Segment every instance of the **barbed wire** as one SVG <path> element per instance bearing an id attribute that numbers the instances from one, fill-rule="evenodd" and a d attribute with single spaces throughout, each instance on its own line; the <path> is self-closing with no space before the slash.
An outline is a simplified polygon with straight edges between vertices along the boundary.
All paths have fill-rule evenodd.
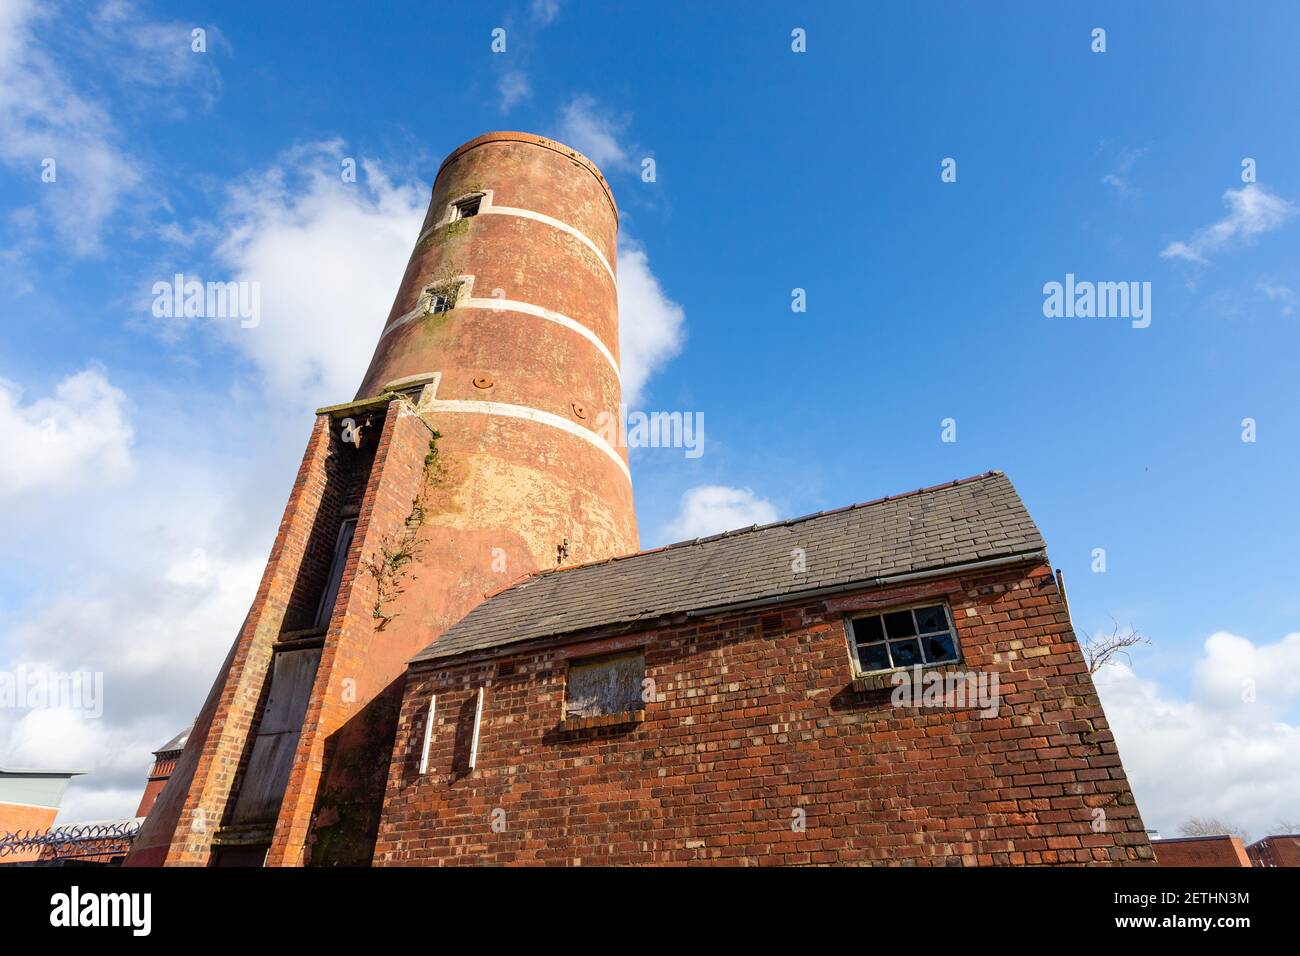
<path id="1" fill-rule="evenodd" d="M 108 852 L 128 846 L 139 832 L 139 823 L 134 821 L 115 823 L 75 825 L 50 828 L 46 830 L 22 830 L 0 835 L 0 858 L 40 849 L 43 857 L 47 849 L 53 850 L 52 856 L 92 855 L 96 852 Z"/>

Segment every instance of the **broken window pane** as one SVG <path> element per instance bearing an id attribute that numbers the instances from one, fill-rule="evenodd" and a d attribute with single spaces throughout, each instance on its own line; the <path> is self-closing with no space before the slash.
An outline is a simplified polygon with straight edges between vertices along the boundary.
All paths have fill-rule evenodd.
<path id="1" fill-rule="evenodd" d="M 956 660 L 957 656 L 954 639 L 949 633 L 926 636 L 923 640 L 926 659 L 927 663 Z"/>
<path id="2" fill-rule="evenodd" d="M 884 640 L 884 635 L 880 617 L 874 615 L 870 617 L 856 619 L 853 623 L 855 638 L 860 644 Z"/>
<path id="3" fill-rule="evenodd" d="M 946 616 L 942 606 L 931 606 L 914 609 L 917 625 L 917 633 L 924 634 L 949 630 Z"/>
<path id="4" fill-rule="evenodd" d="M 884 614 L 885 627 L 889 637 L 896 638 L 912 636 L 916 633 L 911 612 L 907 610 Z"/>
<path id="5" fill-rule="evenodd" d="M 866 672 L 889 669 L 891 665 L 886 648 L 883 642 L 875 644 L 860 646 L 858 654 L 859 667 L 862 672 Z"/>
<path id="6" fill-rule="evenodd" d="M 907 667 L 922 663 L 919 641 L 914 639 L 910 640 L 890 642 L 890 649 L 894 667 Z"/>

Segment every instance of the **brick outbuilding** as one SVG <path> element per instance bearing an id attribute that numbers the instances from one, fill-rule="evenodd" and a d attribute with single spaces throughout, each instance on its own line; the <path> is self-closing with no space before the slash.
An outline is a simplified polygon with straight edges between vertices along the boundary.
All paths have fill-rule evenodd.
<path id="1" fill-rule="evenodd" d="M 483 602 L 411 663 L 374 860 L 376 864 L 948 864 L 1150 863 L 1152 851 L 1039 533 L 1006 477 L 996 472 L 902 496 L 577 567 L 535 574 Z"/>

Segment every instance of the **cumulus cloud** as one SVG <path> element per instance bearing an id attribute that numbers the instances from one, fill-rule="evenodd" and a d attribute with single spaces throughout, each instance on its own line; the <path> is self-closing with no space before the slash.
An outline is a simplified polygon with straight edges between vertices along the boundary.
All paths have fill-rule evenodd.
<path id="1" fill-rule="evenodd" d="M 651 270 L 645 249 L 630 239 L 624 239 L 619 251 L 617 261 L 620 332 L 620 359 L 623 381 L 623 398 L 628 405 L 640 403 L 649 378 L 680 352 L 685 338 L 685 313 L 681 306 L 666 295 L 658 279 Z"/>
<path id="2" fill-rule="evenodd" d="M 759 524 L 765 524 L 777 520 L 778 515 L 775 506 L 768 500 L 758 496 L 750 489 L 716 485 L 701 485 L 690 488 L 683 494 L 678 515 L 665 527 L 665 533 L 673 540 L 686 540 Z"/>
<path id="3" fill-rule="evenodd" d="M 558 125 L 557 138 L 581 152 L 607 172 L 630 167 L 629 148 L 621 141 L 626 131 L 627 122 L 602 106 L 591 96 L 583 94 L 575 97 L 562 108 Z"/>
<path id="4" fill-rule="evenodd" d="M 44 161 L 54 159 L 56 180 L 41 193 L 56 233 L 80 255 L 98 251 L 102 226 L 117 207 L 122 197 L 140 181 L 139 164 L 122 149 L 119 133 L 108 118 L 103 105 L 80 92 L 60 62 L 37 44 L 35 33 L 39 21 L 50 14 L 27 0 L 10 0 L 0 5 L 0 160 L 15 170 L 24 170 L 34 183 L 39 181 Z"/>
<path id="5" fill-rule="evenodd" d="M 14 675 L 89 674 L 102 690 L 92 700 L 31 702 L 40 706 L 0 708 L 0 765 L 67 766 L 90 772 L 75 779 L 66 797 L 61 821 L 127 816 L 133 812 L 145 782 L 151 752 L 193 719 L 250 605 L 265 562 L 284 479 L 275 485 L 263 477 L 261 497 L 250 498 L 238 472 L 249 466 L 228 453 L 233 435 L 212 436 L 221 449 L 156 449 L 142 458 L 132 480 L 115 488 L 97 488 L 92 507 L 69 508 L 38 523 L 11 523 L 0 552 L 7 564 L 23 555 L 23 571 L 34 583 L 0 603 L 0 669 Z M 76 548 L 44 547 L 47 541 L 76 542 Z"/>
<path id="6" fill-rule="evenodd" d="M 5 449 L 0 458 L 0 500 L 9 504 L 38 490 L 46 494 L 92 485 L 99 487 L 128 475 L 132 467 L 133 430 L 127 416 L 127 396 L 109 383 L 105 371 L 94 366 L 67 377 L 56 386 L 53 394 L 24 404 L 19 386 L 0 378 L 0 436 L 4 437 Z"/>
<path id="7" fill-rule="evenodd" d="M 499 77 L 497 84 L 501 108 L 503 112 L 507 111 L 519 102 L 531 97 L 531 87 L 527 76 L 522 71 L 512 70 L 504 73 Z"/>
<path id="8" fill-rule="evenodd" d="M 425 211 L 428 196 L 421 185 L 393 183 L 377 164 L 362 159 L 356 183 L 346 183 L 340 175 L 342 144 L 323 143 L 294 149 L 269 168 L 249 177 L 234 189 L 220 222 L 225 232 L 217 247 L 217 258 L 234 271 L 233 279 L 261 284 L 261 320 L 256 328 L 243 329 L 238 322 L 221 323 L 216 327 L 256 365 L 268 388 L 292 395 L 306 407 L 349 400 L 360 381 L 387 316 Z"/>
<path id="9" fill-rule="evenodd" d="M 206 105 L 215 100 L 220 80 L 211 60 L 191 53 L 188 25 L 145 20 L 129 2 L 109 2 L 87 15 L 58 17 L 58 6 L 23 0 L 0 2 L 0 161 L 39 187 L 39 201 L 47 215 L 19 221 L 48 222 L 58 237 L 79 256 L 99 253 L 106 222 L 145 181 L 145 163 L 125 146 L 126 139 L 94 77 L 108 57 L 114 66 L 104 79 L 128 97 L 145 91 L 152 109 L 162 108 L 172 115 L 184 114 L 183 100 L 196 91 Z M 53 160 L 54 182 L 42 182 L 47 160 Z"/>
<path id="10" fill-rule="evenodd" d="M 1248 184 L 1239 189 L 1227 189 L 1222 196 L 1229 213 L 1220 220 L 1199 230 L 1187 241 L 1170 242 L 1161 253 L 1162 258 L 1176 258 L 1199 263 L 1207 263 L 1209 255 L 1232 246 L 1250 244 L 1258 235 L 1278 229 L 1296 214 L 1295 204 L 1272 193 L 1259 184 Z"/>
<path id="11" fill-rule="evenodd" d="M 1204 641 L 1202 656 L 1196 661 L 1189 697 L 1183 700 L 1137 674 L 1126 664 L 1110 664 L 1097 675 L 1097 686 L 1146 825 L 1174 834 L 1188 817 L 1216 817 L 1239 822 L 1257 837 L 1266 834 L 1277 818 L 1294 818 L 1296 794 L 1300 793 L 1300 728 L 1290 716 L 1300 702 L 1300 631 L 1271 644 L 1259 644 L 1227 632 L 1216 632 Z"/>

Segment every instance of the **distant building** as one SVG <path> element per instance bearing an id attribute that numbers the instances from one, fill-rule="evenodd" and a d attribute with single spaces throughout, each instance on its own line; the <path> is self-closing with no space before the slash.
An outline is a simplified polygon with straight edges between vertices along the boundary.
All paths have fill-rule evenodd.
<path id="1" fill-rule="evenodd" d="M 985 865 L 1135 863 L 1153 860 L 1143 825 L 1036 528 L 1004 474 L 991 473 L 914 493 L 590 564 L 536 574 L 486 600 L 412 661 L 374 860 L 377 865 L 514 864 L 858 864 Z"/>
<path id="2" fill-rule="evenodd" d="M 1268 835 L 1267 836 L 1247 846 L 1246 851 L 1253 865 L 1261 867 L 1300 867 L 1300 834 Z"/>
<path id="3" fill-rule="evenodd" d="M 1157 865 L 1169 867 L 1198 867 L 1205 866 L 1248 867 L 1252 864 L 1241 839 L 1234 835 L 1219 835 L 1172 838 L 1152 841 L 1151 845 L 1155 852 Z"/>
<path id="4" fill-rule="evenodd" d="M 136 817 L 146 817 L 153 806 L 172 772 L 188 738 L 191 728 L 187 727 L 184 731 L 172 738 L 154 753 L 155 760 L 148 776 L 147 784 L 136 812 Z"/>
<path id="5" fill-rule="evenodd" d="M 77 770 L 0 768 L 0 838 L 10 834 L 44 831 L 50 828 L 58 814 L 60 802 L 71 778 L 86 772 Z M 39 849 L 20 850 L 0 858 L 0 863 L 22 862 L 39 856 Z"/>

